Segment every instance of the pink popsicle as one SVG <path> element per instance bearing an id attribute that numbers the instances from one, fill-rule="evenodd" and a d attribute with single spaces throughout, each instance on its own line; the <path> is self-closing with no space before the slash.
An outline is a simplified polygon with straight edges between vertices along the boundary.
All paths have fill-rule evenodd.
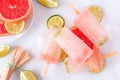
<path id="1" fill-rule="evenodd" d="M 82 64 L 86 59 L 92 55 L 93 51 L 80 39 L 75 35 L 67 28 L 63 27 L 65 28 L 62 28 L 58 35 L 55 36 L 55 40 L 58 45 L 67 53 L 69 57 L 79 64 Z"/>
<path id="2" fill-rule="evenodd" d="M 57 29 L 52 29 L 50 30 L 49 30 L 48 34 L 45 40 L 43 48 L 40 54 L 40 59 L 46 62 L 47 63 L 57 63 L 59 60 L 61 52 L 61 48 L 57 45 L 53 38 L 54 38 L 55 35 L 57 31 Z"/>
<path id="3" fill-rule="evenodd" d="M 86 9 L 82 11 L 77 17 L 74 22 L 75 26 L 77 27 L 90 39 L 97 47 L 102 45 L 106 42 L 107 42 L 109 38 L 108 34 L 105 30 L 96 19 L 94 15 L 87 9 Z"/>

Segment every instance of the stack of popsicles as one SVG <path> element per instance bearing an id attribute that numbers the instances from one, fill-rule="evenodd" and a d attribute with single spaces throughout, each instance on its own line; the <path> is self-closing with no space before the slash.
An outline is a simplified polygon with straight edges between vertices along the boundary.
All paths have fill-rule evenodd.
<path id="1" fill-rule="evenodd" d="M 102 69 L 105 64 L 104 59 L 102 56 L 100 51 L 98 47 L 104 45 L 104 43 L 108 41 L 109 40 L 109 36 L 108 34 L 96 19 L 94 15 L 87 9 L 85 9 L 75 18 L 74 23 L 75 27 L 70 29 L 69 29 L 65 27 L 61 29 L 56 29 L 55 31 L 50 32 L 48 38 L 51 40 L 48 40 L 49 45 L 47 44 L 46 48 L 44 48 L 40 55 L 42 60 L 46 61 L 46 63 L 54 63 L 59 61 L 60 53 L 62 49 L 65 51 L 68 56 L 67 60 L 64 60 L 71 64 L 67 64 L 68 67 L 67 68 L 71 67 L 72 64 L 74 64 L 74 66 L 81 68 L 81 65 L 86 64 L 86 66 L 88 66 L 90 70 L 97 72 L 98 72 Z M 52 35 L 52 36 L 50 39 L 49 36 Z M 51 30 L 53 30 L 52 28 Z M 72 67 L 71 69 L 73 69 Z"/>

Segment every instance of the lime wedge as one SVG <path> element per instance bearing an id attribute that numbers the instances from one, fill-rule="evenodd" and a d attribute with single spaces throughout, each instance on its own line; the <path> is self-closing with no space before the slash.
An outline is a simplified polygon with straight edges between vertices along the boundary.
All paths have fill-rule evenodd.
<path id="1" fill-rule="evenodd" d="M 90 12 L 92 12 L 94 16 L 95 16 L 99 23 L 102 19 L 103 17 L 103 11 L 100 6 L 94 5 L 90 5 L 89 7 L 88 5 L 88 10 L 89 8 Z"/>
<path id="2" fill-rule="evenodd" d="M 36 76 L 35 75 L 32 71 L 27 70 L 23 70 L 22 72 L 21 70 L 20 76 L 20 80 L 37 80 Z"/>
<path id="3" fill-rule="evenodd" d="M 23 31 L 23 30 L 25 26 L 25 22 L 24 21 L 20 21 L 18 22 L 5 22 L 5 24 L 4 24 L 6 29 L 8 33 L 13 34 L 18 34 Z"/>
<path id="4" fill-rule="evenodd" d="M 3 57 L 8 54 L 9 50 L 10 50 L 10 46 L 6 45 L 0 45 L 0 58 Z"/>
<path id="5" fill-rule="evenodd" d="M 65 23 L 65 22 L 62 16 L 58 15 L 53 15 L 48 19 L 47 23 L 48 29 L 52 28 L 53 27 L 61 28 L 64 27 Z"/>
<path id="6" fill-rule="evenodd" d="M 57 7 L 58 5 L 58 1 L 56 0 L 38 0 L 38 2 L 44 6 L 51 8 Z"/>

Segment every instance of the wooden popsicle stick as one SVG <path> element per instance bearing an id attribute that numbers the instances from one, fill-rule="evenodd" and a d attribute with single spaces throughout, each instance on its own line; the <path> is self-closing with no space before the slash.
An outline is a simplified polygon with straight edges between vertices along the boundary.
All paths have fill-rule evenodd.
<path id="1" fill-rule="evenodd" d="M 26 51 L 24 51 L 21 55 L 17 63 L 18 64 L 26 55 Z"/>
<path id="2" fill-rule="evenodd" d="M 10 80 L 11 77 L 14 70 L 10 68 L 6 68 L 8 67 L 4 68 L 3 72 L 2 70 L 2 75 L 0 79 L 1 80 Z"/>
<path id="3" fill-rule="evenodd" d="M 50 64 L 51 63 L 46 63 L 43 69 L 41 76 L 44 77 L 46 75 L 48 68 Z"/>
<path id="4" fill-rule="evenodd" d="M 28 52 L 24 58 L 23 56 L 23 58 L 18 64 L 17 62 L 16 68 L 17 68 L 28 62 L 31 58 L 30 54 L 29 56 L 28 54 Z"/>
<path id="5" fill-rule="evenodd" d="M 70 4 L 70 8 L 78 15 L 80 14 L 80 11 L 72 4 Z"/>
<path id="6" fill-rule="evenodd" d="M 18 46 L 15 46 L 13 50 L 9 59 L 7 63 L 12 65 L 12 68 L 15 66 L 14 63 L 16 53 L 18 49 Z M 11 68 L 11 67 L 10 66 L 10 68 Z"/>
<path id="7" fill-rule="evenodd" d="M 24 64 L 30 60 L 31 58 L 32 57 L 28 54 L 30 53 L 28 53 L 23 49 L 17 46 L 13 49 L 13 50 L 10 57 L 8 63 L 7 61 L 8 65 L 9 65 L 9 64 L 13 66 L 8 66 L 3 69 L 0 73 L 0 80 L 10 80 L 11 77 L 13 72 L 17 69 L 16 68 L 17 65 L 20 66 Z M 17 63 L 20 62 L 20 64 Z M 22 56 L 22 54 L 23 54 L 23 55 Z"/>
<path id="8" fill-rule="evenodd" d="M 104 58 L 108 58 L 116 55 L 118 53 L 114 51 L 112 51 L 105 54 L 102 54 L 103 59 Z"/>
<path id="9" fill-rule="evenodd" d="M 2 70 L 0 80 L 9 80 L 12 74 L 13 70 L 11 67 L 6 67 Z M 8 62 L 9 64 L 13 64 L 13 61 L 16 53 L 18 49 L 18 47 L 14 47 L 14 48 L 12 52 Z"/>
<path id="10" fill-rule="evenodd" d="M 17 65 L 18 61 L 19 61 L 21 56 L 24 52 L 24 51 L 20 46 L 17 52 L 16 51 L 15 59 L 15 63 L 13 64 Z"/>
<path id="11" fill-rule="evenodd" d="M 29 61 L 30 59 L 31 61 L 31 57 L 29 55 L 27 58 L 23 60 L 19 63 L 17 63 L 19 64 L 15 67 L 18 68 Z"/>
<path id="12" fill-rule="evenodd" d="M 99 69 L 92 61 L 88 59 L 88 61 L 87 59 L 85 63 L 90 67 L 90 69 L 96 70 L 94 71 L 99 71 Z"/>

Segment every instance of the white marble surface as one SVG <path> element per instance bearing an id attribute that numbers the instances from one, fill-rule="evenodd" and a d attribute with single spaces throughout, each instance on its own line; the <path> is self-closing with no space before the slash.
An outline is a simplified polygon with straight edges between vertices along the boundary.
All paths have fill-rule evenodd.
<path id="1" fill-rule="evenodd" d="M 25 33 L 25 35 L 18 39 L 12 42 L 6 43 L 12 46 L 19 45 L 30 52 L 32 54 L 33 58 L 32 60 L 25 65 L 23 66 L 15 72 L 11 80 L 19 80 L 19 75 L 21 70 L 32 70 L 36 75 L 38 79 L 39 80 L 120 80 L 120 74 L 119 76 L 120 70 L 120 63 L 119 65 L 120 57 L 120 41 L 120 37 L 118 37 L 120 34 L 120 12 L 120 0 L 59 0 L 59 7 L 55 8 L 47 8 L 40 5 L 37 1 L 38 0 L 33 0 L 34 8 L 34 18 L 31 27 L 29 31 Z M 43 64 L 39 59 L 39 55 L 42 48 L 44 44 L 43 42 L 44 40 L 44 36 L 45 36 L 47 31 L 46 22 L 49 16 L 53 15 L 54 14 L 59 14 L 63 16 L 65 18 L 66 24 L 65 26 L 69 27 L 73 25 L 73 23 L 72 22 L 76 15 L 75 15 L 69 7 L 70 2 L 71 3 L 74 4 L 77 8 L 81 10 L 91 4 L 96 4 L 101 6 L 104 12 L 104 17 L 101 23 L 109 33 L 111 38 L 111 39 L 107 44 L 102 47 L 101 48 L 102 52 L 106 52 L 114 50 L 115 50 L 119 53 L 117 55 L 111 58 L 107 59 L 107 64 L 105 69 L 103 72 L 96 74 L 92 74 L 88 72 L 81 72 L 76 74 L 68 75 L 65 72 L 65 71 L 64 67 L 62 63 L 56 64 L 52 64 L 50 65 L 47 73 L 45 78 L 41 78 L 40 74 L 42 70 L 43 66 Z M 0 66 L 3 60 L 4 62 L 7 58 L 8 60 L 9 55 L 5 57 L 0 59 Z"/>

